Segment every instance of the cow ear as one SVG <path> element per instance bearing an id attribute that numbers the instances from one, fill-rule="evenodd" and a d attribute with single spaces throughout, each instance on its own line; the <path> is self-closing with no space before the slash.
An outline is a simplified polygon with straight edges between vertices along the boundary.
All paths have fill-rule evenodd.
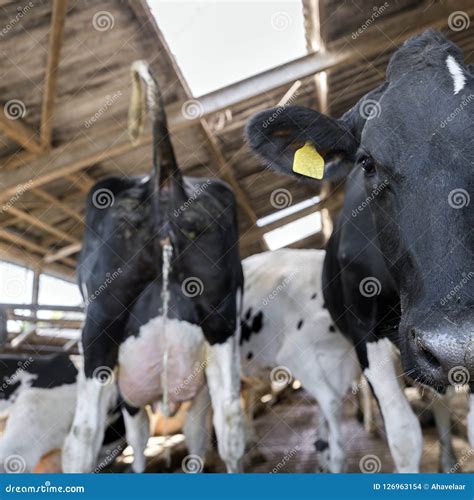
<path id="1" fill-rule="evenodd" d="M 246 138 L 251 149 L 268 164 L 270 168 L 285 174 L 303 178 L 311 178 L 319 180 L 336 180 L 345 176 L 352 166 L 354 156 L 358 148 L 358 144 L 352 133 L 343 121 L 331 118 L 314 110 L 298 106 L 277 107 L 266 110 L 257 114 L 250 119 L 246 127 Z"/>

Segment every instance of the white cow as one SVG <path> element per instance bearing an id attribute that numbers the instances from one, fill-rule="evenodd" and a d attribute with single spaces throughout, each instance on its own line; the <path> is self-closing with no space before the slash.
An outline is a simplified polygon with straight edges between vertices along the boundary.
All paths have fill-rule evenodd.
<path id="1" fill-rule="evenodd" d="M 338 331 L 324 305 L 321 282 L 321 274 L 325 253 L 321 250 L 305 250 L 283 249 L 251 256 L 243 261 L 245 284 L 241 342 L 242 373 L 250 376 L 256 373 L 263 367 L 272 367 L 272 382 L 277 385 L 293 377 L 299 380 L 307 392 L 317 400 L 321 413 L 321 419 L 318 431 L 317 449 L 321 466 L 332 472 L 343 472 L 345 465 L 345 454 L 341 429 L 341 418 L 343 398 L 360 376 L 359 364 L 352 344 Z"/>

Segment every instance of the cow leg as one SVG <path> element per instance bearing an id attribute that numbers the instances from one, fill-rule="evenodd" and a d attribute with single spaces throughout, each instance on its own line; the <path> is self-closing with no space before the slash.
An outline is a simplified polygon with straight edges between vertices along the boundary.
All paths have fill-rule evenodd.
<path id="1" fill-rule="evenodd" d="M 240 402 L 240 368 L 239 335 L 233 335 L 223 343 L 208 346 L 208 362 L 206 368 L 206 372 L 213 410 L 213 421 L 217 437 L 219 454 L 226 464 L 228 472 L 241 472 L 241 459 L 245 450 L 244 423 Z"/>
<path id="2" fill-rule="evenodd" d="M 453 470 L 457 462 L 455 453 L 452 445 L 451 426 L 451 411 L 449 407 L 451 395 L 448 391 L 444 396 L 433 394 L 432 408 L 438 433 L 440 445 L 440 461 L 439 466 L 440 472 L 447 473 Z"/>
<path id="3" fill-rule="evenodd" d="M 317 432 L 317 438 L 314 444 L 316 451 L 318 463 L 322 471 L 326 472 L 330 472 L 330 460 L 329 437 L 329 430 L 328 423 L 324 415 L 322 408 L 319 408 L 319 420 Z"/>
<path id="4" fill-rule="evenodd" d="M 474 393 L 469 394 L 469 411 L 467 415 L 467 425 L 468 437 L 469 443 L 471 448 L 474 448 Z"/>
<path id="5" fill-rule="evenodd" d="M 122 412 L 125 425 L 127 443 L 132 447 L 134 454 L 134 460 L 132 466 L 132 470 L 136 473 L 141 473 L 145 471 L 146 461 L 144 453 L 147 445 L 150 434 L 150 429 L 148 417 L 146 410 L 143 408 L 139 408 L 131 407 L 125 404 Z"/>
<path id="6" fill-rule="evenodd" d="M 389 445 L 397 472 L 418 472 L 422 453 L 422 436 L 420 424 L 403 392 L 396 374 L 395 365 L 396 355 L 394 345 L 387 339 L 382 339 L 376 342 L 367 343 L 368 366 L 364 373 L 371 384 L 378 401 L 383 417 Z"/>
<path id="7" fill-rule="evenodd" d="M 106 383 L 101 379 L 86 377 L 81 367 L 79 376 L 76 409 L 72 427 L 64 443 L 62 462 L 64 472 L 74 472 L 87 473 L 94 471 L 104 436 L 107 412 L 111 405 L 112 399 L 116 397 L 117 389 L 112 379 Z"/>
<path id="8" fill-rule="evenodd" d="M 209 413 L 211 402 L 207 385 L 204 385 L 192 402 L 192 406 L 188 410 L 183 430 L 186 440 L 187 447 L 190 455 L 198 456 L 204 465 L 204 458 L 210 442 Z"/>

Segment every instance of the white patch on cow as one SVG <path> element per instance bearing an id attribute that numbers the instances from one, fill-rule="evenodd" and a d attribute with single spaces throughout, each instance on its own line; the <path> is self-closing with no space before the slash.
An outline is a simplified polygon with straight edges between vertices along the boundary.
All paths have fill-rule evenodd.
<path id="1" fill-rule="evenodd" d="M 81 289 L 83 297 L 84 303 L 84 307 L 86 313 L 88 307 L 89 301 L 89 297 L 86 284 L 87 283 L 83 282 L 81 284 Z"/>
<path id="2" fill-rule="evenodd" d="M 455 468 L 457 461 L 455 453 L 452 445 L 451 432 L 451 411 L 452 387 L 448 387 L 446 394 L 442 395 L 430 390 L 432 394 L 432 403 L 431 407 L 433 412 L 438 433 L 440 445 L 440 466 L 441 472 L 446 473 L 452 472 Z"/>
<path id="3" fill-rule="evenodd" d="M 261 312 L 263 316 L 263 325 L 259 332 L 251 333 L 250 338 L 244 341 L 241 348 L 243 375 L 254 376 L 264 368 L 284 366 L 319 403 L 322 415 L 320 439 L 329 441 L 329 459 L 326 450 L 322 452 L 320 457 L 332 472 L 342 472 L 345 466 L 345 455 L 341 430 L 341 417 L 342 399 L 360 374 L 360 367 L 352 344 L 337 330 L 330 317 L 328 310 L 324 308 L 321 281 L 322 269 L 325 255 L 325 251 L 284 249 L 251 256 L 243 261 L 243 265 L 246 288 L 242 318 L 246 317 L 248 310 L 252 309 L 252 317 L 246 322 L 251 326 L 253 316 Z"/>
<path id="4" fill-rule="evenodd" d="M 134 460 L 132 466 L 133 471 L 136 473 L 144 472 L 146 463 L 144 454 L 150 434 L 149 422 L 147 413 L 145 409 L 141 408 L 136 414 L 132 416 L 124 409 L 122 413 L 124 418 L 127 442 L 132 447 L 134 454 Z"/>
<path id="5" fill-rule="evenodd" d="M 65 384 L 54 388 L 31 388 L 20 393 L 10 409 L 4 433 L 0 439 L 0 467 L 6 458 L 12 455 L 20 456 L 25 466 L 24 472 L 32 472 L 42 456 L 55 449 L 62 448 L 64 439 L 69 431 L 73 420 L 76 397 L 76 384 Z"/>
<path id="6" fill-rule="evenodd" d="M 104 384 L 97 380 L 85 377 L 82 368 L 79 372 L 78 382 L 77 401 L 72 427 L 65 441 L 62 458 L 63 472 L 89 473 L 93 471 L 97 461 L 103 440 L 108 411 L 117 400 L 117 389 L 114 383 Z"/>
<path id="7" fill-rule="evenodd" d="M 467 417 L 467 424 L 468 436 L 470 447 L 474 449 L 474 394 L 471 393 L 469 396 L 469 411 Z"/>
<path id="8" fill-rule="evenodd" d="M 186 420 L 183 429 L 189 454 L 200 457 L 204 462 L 206 450 L 208 449 L 210 440 L 211 432 L 210 412 L 211 404 L 208 387 L 205 385 L 194 399 L 191 408 L 187 411 Z"/>
<path id="9" fill-rule="evenodd" d="M 10 395 L 8 399 L 0 399 L 0 418 L 5 418 L 9 411 L 11 406 L 22 393 L 30 389 L 33 383 L 36 379 L 37 375 L 31 373 L 26 370 L 23 370 L 19 367 L 18 370 L 12 374 L 3 378 L 3 384 L 14 385 L 19 384 L 15 391 Z"/>
<path id="10" fill-rule="evenodd" d="M 163 317 L 159 316 L 142 325 L 137 336 L 127 338 L 121 345 L 119 349 L 119 367 L 118 376 L 120 391 L 126 401 L 133 406 L 141 407 L 160 399 L 163 393 L 161 374 L 163 370 L 163 350 L 166 345 L 168 352 L 168 364 L 167 369 L 168 391 L 170 403 L 190 400 L 195 396 L 204 383 L 205 341 L 202 329 L 197 325 L 175 319 L 167 318 L 165 323 Z"/>
<path id="11" fill-rule="evenodd" d="M 244 422 L 240 404 L 240 373 L 239 350 L 239 321 L 237 321 L 237 332 L 221 344 L 207 345 L 208 361 L 206 367 L 206 372 L 213 410 L 213 420 L 217 437 L 219 454 L 225 463 L 228 472 L 241 472 L 240 460 L 243 455 L 245 446 L 244 429 Z M 241 290 L 239 289 L 236 296 L 237 311 L 240 312 L 240 302 Z"/>
<path id="12" fill-rule="evenodd" d="M 422 450 L 422 436 L 420 424 L 407 399 L 400 384 L 395 367 L 398 357 L 398 352 L 393 344 L 387 339 L 382 339 L 376 342 L 368 342 L 367 351 L 369 367 L 363 372 L 371 384 L 378 401 L 384 420 L 388 442 L 397 472 L 404 473 L 411 473 L 418 472 L 419 468 Z"/>
<path id="13" fill-rule="evenodd" d="M 453 56 L 449 55 L 446 60 L 446 63 L 454 83 L 454 94 L 458 94 L 464 87 L 466 83 L 466 77 L 462 68 Z"/>

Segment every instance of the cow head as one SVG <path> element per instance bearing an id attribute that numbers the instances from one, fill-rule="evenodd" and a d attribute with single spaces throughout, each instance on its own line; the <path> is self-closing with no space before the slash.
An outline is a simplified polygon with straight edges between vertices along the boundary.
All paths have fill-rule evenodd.
<path id="1" fill-rule="evenodd" d="M 303 146 L 322 157 L 325 171 L 324 178 L 329 179 L 345 170 L 348 164 L 364 171 L 366 188 L 379 239 L 380 247 L 399 290 L 402 312 L 400 327 L 400 345 L 404 367 L 420 379 L 435 386 L 474 379 L 474 207 L 470 199 L 474 191 L 474 79 L 464 64 L 460 49 L 439 33 L 428 31 L 406 42 L 393 56 L 388 66 L 386 82 L 366 96 L 340 119 L 333 119 L 313 110 L 299 107 L 276 108 L 259 113 L 251 119 L 247 127 L 247 137 L 251 148 L 274 169 L 301 178 L 312 171 L 308 166 L 294 165 L 295 152 Z"/>

